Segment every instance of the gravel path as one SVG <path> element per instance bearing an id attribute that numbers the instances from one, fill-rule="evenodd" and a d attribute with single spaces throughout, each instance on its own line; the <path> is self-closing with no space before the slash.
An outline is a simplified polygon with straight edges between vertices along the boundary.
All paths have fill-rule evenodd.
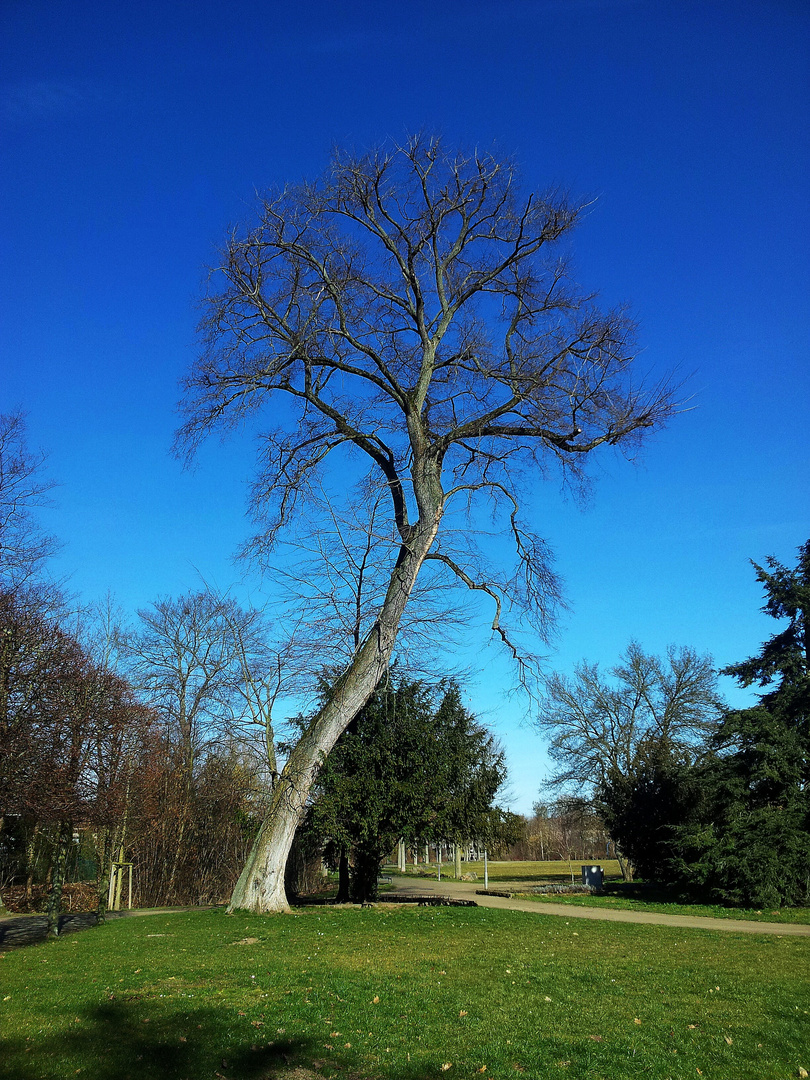
<path id="1" fill-rule="evenodd" d="M 432 879 L 394 876 L 393 882 L 396 893 L 410 895 L 442 895 L 460 899 L 474 899 L 479 906 L 559 916 L 566 918 L 654 925 L 663 925 L 688 929 L 693 928 L 753 934 L 773 934 L 783 936 L 810 936 L 810 925 L 764 922 L 591 907 L 477 894 L 476 890 L 482 888 L 482 882 L 458 882 L 448 878 L 440 882 Z M 492 887 L 505 891 L 519 890 L 526 885 L 499 881 Z"/>

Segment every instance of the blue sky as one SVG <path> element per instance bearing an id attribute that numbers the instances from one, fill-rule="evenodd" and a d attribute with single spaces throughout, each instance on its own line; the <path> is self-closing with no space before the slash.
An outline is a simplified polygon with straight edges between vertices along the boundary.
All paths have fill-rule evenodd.
<path id="1" fill-rule="evenodd" d="M 332 143 L 362 146 L 421 128 L 516 155 L 531 185 L 558 184 L 598 199 L 574 243 L 579 278 L 610 304 L 626 301 L 639 320 L 643 365 L 655 374 L 674 368 L 688 378 L 689 409 L 650 443 L 637 467 L 606 455 L 596 462 L 594 492 L 585 507 L 564 499 L 553 480 L 534 492 L 534 522 L 556 552 L 571 610 L 562 621 L 550 663 L 565 670 L 583 656 L 610 665 L 632 637 L 654 652 L 673 642 L 712 652 L 720 665 L 747 657 L 771 631 L 748 560 L 772 553 L 787 563 L 810 534 L 808 444 L 810 8 L 798 0 L 663 2 L 656 0 L 493 0 L 326 3 L 103 3 L 92 0 L 5 0 L 0 17 L 1 226 L 0 411 L 19 405 L 28 412 L 32 442 L 49 450 L 51 473 L 61 484 L 46 523 L 67 542 L 58 566 L 87 601 L 112 590 L 129 612 L 160 594 L 178 594 L 206 577 L 226 587 L 238 575 L 229 558 L 249 529 L 244 506 L 251 451 L 244 443 L 206 446 L 192 475 L 169 456 L 178 381 L 194 354 L 198 299 L 227 227 L 250 217 L 254 190 L 321 172 Z M 503 699 L 509 670 L 491 649 L 468 699 L 500 732 L 510 753 L 516 808 L 528 811 L 546 767 L 539 737 L 519 725 L 519 709 Z"/>

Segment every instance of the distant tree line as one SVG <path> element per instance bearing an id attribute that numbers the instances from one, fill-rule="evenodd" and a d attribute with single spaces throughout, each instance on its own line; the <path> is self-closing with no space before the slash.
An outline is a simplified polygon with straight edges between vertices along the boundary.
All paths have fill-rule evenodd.
<path id="1" fill-rule="evenodd" d="M 111 865 L 131 865 L 136 900 L 140 905 L 220 901 L 235 880 L 258 823 L 266 770 L 246 751 L 245 744 L 209 727 L 204 716 L 223 687 L 215 681 L 212 642 L 207 640 L 197 659 L 202 668 L 194 672 L 190 656 L 177 648 L 172 701 L 167 673 L 149 668 L 159 687 L 142 678 L 143 636 L 119 643 L 118 671 L 104 664 L 76 634 L 68 633 L 59 617 L 41 610 L 36 589 L 0 594 L 0 873 L 24 907 L 39 898 L 45 885 L 48 909 L 55 921 L 67 877 L 96 877 L 100 913 L 106 906 Z"/>
<path id="2" fill-rule="evenodd" d="M 711 660 L 688 649 L 670 649 L 665 660 L 647 655 L 635 644 L 605 679 L 595 665 L 581 664 L 572 680 L 553 676 L 540 714 L 539 727 L 551 735 L 550 751 L 559 768 L 554 780 L 563 787 L 577 785 L 600 816 L 625 862 L 627 878 L 635 871 L 646 880 L 664 883 L 684 898 L 765 908 L 810 903 L 810 540 L 800 548 L 796 568 L 788 568 L 771 557 L 754 569 L 765 590 L 764 612 L 784 625 L 750 658 L 721 670 L 744 687 L 760 686 L 759 703 L 747 709 L 730 709 L 719 699 Z"/>
<path id="3" fill-rule="evenodd" d="M 131 870 L 136 900 L 142 904 L 220 900 L 233 885 L 262 813 L 274 770 L 271 712 L 278 679 L 261 616 L 205 589 L 178 600 L 161 599 L 140 613 L 138 628 L 125 629 L 110 608 L 80 608 L 48 571 L 58 543 L 41 529 L 34 511 L 46 504 L 51 485 L 43 475 L 44 457 L 29 450 L 22 414 L 0 414 L 0 893 L 15 898 L 15 907 L 46 906 L 54 930 L 65 885 L 79 877 L 94 877 L 99 912 L 103 916 L 108 897 L 110 872 L 118 863 Z"/>

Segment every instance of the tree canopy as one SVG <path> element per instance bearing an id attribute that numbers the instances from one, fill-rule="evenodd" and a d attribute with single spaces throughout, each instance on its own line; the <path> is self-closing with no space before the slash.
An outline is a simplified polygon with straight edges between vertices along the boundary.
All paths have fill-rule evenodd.
<path id="1" fill-rule="evenodd" d="M 711 656 L 701 656 L 689 647 L 669 646 L 665 658 L 649 654 L 633 641 L 615 666 L 603 674 L 598 665 L 584 661 L 576 666 L 573 679 L 555 672 L 546 680 L 546 691 L 537 713 L 536 727 L 549 736 L 549 754 L 557 768 L 551 783 L 593 790 L 614 777 L 633 779 L 656 745 L 665 747 L 668 754 L 693 758 L 704 746 L 722 705 L 716 686 L 716 674 Z"/>
<path id="2" fill-rule="evenodd" d="M 673 392 L 660 382 L 647 386 L 635 367 L 634 326 L 623 310 L 604 310 L 574 282 L 565 241 L 587 209 L 557 189 L 524 193 L 514 163 L 487 153 L 454 151 L 437 139 L 421 136 L 360 155 L 337 151 L 322 178 L 271 192 L 260 201 L 255 222 L 233 231 L 211 280 L 201 356 L 185 380 L 178 450 L 190 454 L 209 433 L 229 430 L 255 415 L 261 448 L 252 504 L 260 530 L 251 549 L 266 560 L 279 535 L 320 487 L 327 463 L 341 453 L 342 483 L 353 471 L 388 507 L 374 522 L 374 533 L 388 548 L 377 602 L 368 612 L 335 692 L 286 762 L 269 815 L 231 902 L 257 910 L 284 909 L 283 864 L 315 774 L 341 733 L 377 687 L 388 665 L 405 611 L 425 563 L 492 602 L 492 628 L 527 672 L 527 652 L 518 648 L 507 618 L 543 634 L 558 591 L 546 544 L 525 522 L 520 496 L 556 462 L 574 483 L 583 477 L 588 456 L 604 445 L 630 452 L 674 412 Z M 490 567 L 476 544 L 474 521 L 494 513 L 511 540 L 514 564 Z"/>
<path id="3" fill-rule="evenodd" d="M 34 509 L 48 504 L 48 493 L 54 485 L 44 474 L 45 454 L 30 450 L 28 445 L 25 416 L 20 412 L 0 414 L 0 588 L 11 590 L 32 582 L 41 572 L 45 562 L 58 546 L 56 539 L 46 533 L 34 515 Z"/>

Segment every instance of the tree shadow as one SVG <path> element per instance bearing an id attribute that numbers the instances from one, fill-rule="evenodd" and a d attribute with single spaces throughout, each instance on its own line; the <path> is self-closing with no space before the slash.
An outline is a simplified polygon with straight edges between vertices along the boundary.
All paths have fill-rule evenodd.
<path id="1" fill-rule="evenodd" d="M 254 1080 L 276 1077 L 292 1071 L 295 1065 L 316 1057 L 316 1049 L 310 1038 L 290 1038 L 271 1042 L 261 1029 L 247 1028 L 243 1036 L 234 1038 L 233 1015 L 229 1010 L 206 1007 L 190 1009 L 181 1005 L 168 1009 L 151 1001 L 120 1002 L 112 1001 L 77 1012 L 69 1030 L 26 1038 L 5 1035 L 0 1042 L 0 1080 L 60 1080 L 70 1074 L 85 1080 L 194 1080 L 198 1077 L 221 1077 L 225 1080 Z"/>
<path id="2" fill-rule="evenodd" d="M 191 1009 L 178 1003 L 157 1003 L 153 1000 L 110 1001 L 71 1014 L 76 1018 L 67 1030 L 25 1038 L 12 1036 L 0 1039 L 0 1080 L 66 1080 L 75 1076 L 82 1080 L 288 1080 L 366 1080 L 383 1076 L 390 1080 L 437 1080 L 438 1062 L 415 1061 L 395 1066 L 379 1062 L 358 1067 L 357 1062 L 350 1063 L 338 1053 L 324 1053 L 328 1048 L 310 1036 L 279 1037 L 272 1042 L 245 1017 L 245 1034 L 235 1034 L 233 1011 L 225 1007 L 205 1006 Z M 552 1062 L 572 1051 L 569 1042 L 545 1038 L 537 1042 L 545 1061 Z M 610 1064 L 621 1065 L 618 1058 Z"/>
<path id="3" fill-rule="evenodd" d="M 46 915 L 37 914 L 35 915 L 21 915 L 17 917 L 4 917 L 0 922 L 0 950 L 12 949 L 47 941 L 48 919 Z M 59 915 L 57 923 L 59 936 L 91 928 L 98 924 L 98 915 L 94 912 L 86 913 L 63 913 Z"/>

